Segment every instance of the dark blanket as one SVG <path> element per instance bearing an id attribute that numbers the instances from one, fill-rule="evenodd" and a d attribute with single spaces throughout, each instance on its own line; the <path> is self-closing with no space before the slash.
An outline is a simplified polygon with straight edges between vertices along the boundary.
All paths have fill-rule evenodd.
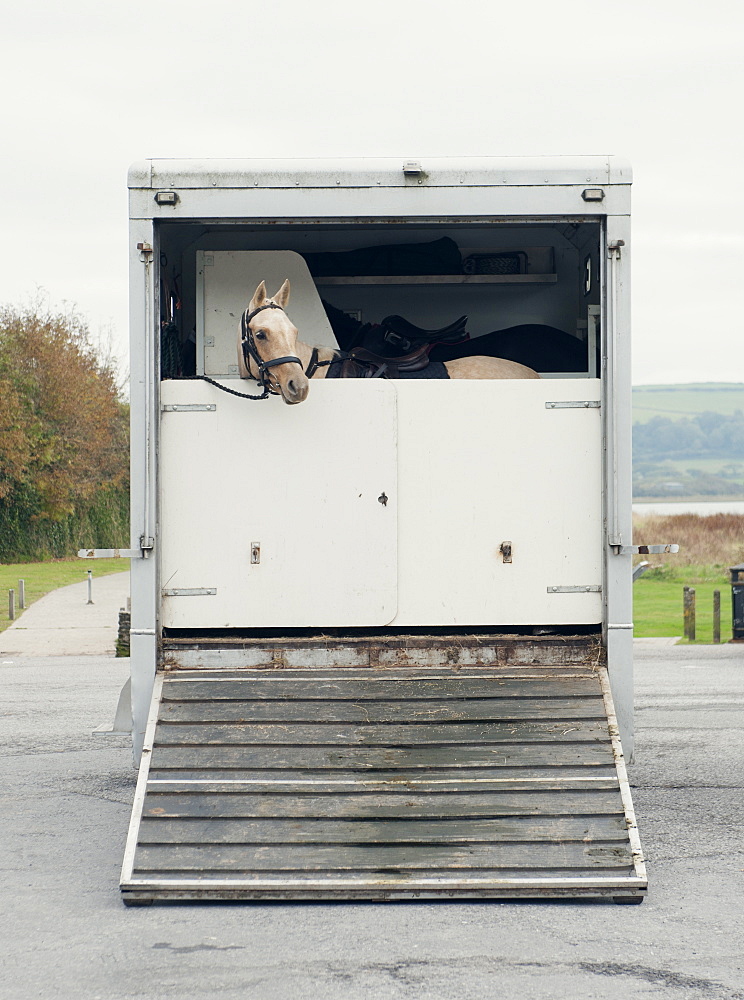
<path id="1" fill-rule="evenodd" d="M 368 247 L 355 250 L 303 254 L 313 277 L 335 276 L 386 275 L 462 274 L 462 259 L 456 243 L 447 236 L 431 242 L 416 244 L 399 244 Z"/>
<path id="2" fill-rule="evenodd" d="M 525 324 L 490 333 L 456 345 L 438 345 L 433 348 L 430 357 L 443 362 L 470 356 L 484 355 L 514 361 L 541 372 L 578 372 L 587 370 L 587 344 L 559 329 L 547 325 Z"/>

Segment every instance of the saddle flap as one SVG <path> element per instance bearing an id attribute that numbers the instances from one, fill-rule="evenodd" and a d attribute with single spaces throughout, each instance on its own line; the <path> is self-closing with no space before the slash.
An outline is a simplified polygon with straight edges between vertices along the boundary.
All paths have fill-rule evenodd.
<path id="1" fill-rule="evenodd" d="M 377 366 L 385 366 L 389 369 L 393 368 L 402 372 L 411 371 L 418 371 L 428 366 L 429 362 L 428 354 L 430 345 L 422 344 L 413 351 L 406 355 L 391 358 L 376 354 L 364 348 L 354 348 L 350 353 L 352 358 L 364 363 Z"/>

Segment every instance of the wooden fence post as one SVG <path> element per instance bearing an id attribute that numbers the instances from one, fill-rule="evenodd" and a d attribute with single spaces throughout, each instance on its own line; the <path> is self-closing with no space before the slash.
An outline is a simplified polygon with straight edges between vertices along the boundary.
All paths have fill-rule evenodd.
<path id="1" fill-rule="evenodd" d="M 721 640 L 721 596 L 719 590 L 714 590 L 713 595 L 713 644 L 720 644 Z"/>
<path id="2" fill-rule="evenodd" d="M 696 593 L 695 588 L 690 587 L 688 592 L 689 604 L 689 631 L 688 638 L 690 642 L 696 641 Z"/>
<path id="3" fill-rule="evenodd" d="M 690 587 L 686 585 L 683 588 L 683 622 L 684 638 L 689 640 L 690 610 L 690 600 L 689 595 Z"/>
<path id="4" fill-rule="evenodd" d="M 15 590 L 9 588 L 8 595 L 8 615 L 11 622 L 15 619 Z"/>

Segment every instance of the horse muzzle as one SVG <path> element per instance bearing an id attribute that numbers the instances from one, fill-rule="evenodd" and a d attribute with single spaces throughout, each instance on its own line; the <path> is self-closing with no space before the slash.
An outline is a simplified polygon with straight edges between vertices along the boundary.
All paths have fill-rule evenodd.
<path id="1" fill-rule="evenodd" d="M 309 390 L 309 381 L 302 372 L 287 379 L 279 384 L 284 402 L 290 405 L 294 405 L 303 401 L 307 398 Z"/>

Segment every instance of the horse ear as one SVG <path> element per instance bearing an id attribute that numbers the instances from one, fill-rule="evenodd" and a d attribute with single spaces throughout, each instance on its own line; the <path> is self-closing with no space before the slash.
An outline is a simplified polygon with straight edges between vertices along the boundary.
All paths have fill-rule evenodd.
<path id="1" fill-rule="evenodd" d="M 249 310 L 252 311 L 264 305 L 267 300 L 267 295 L 265 281 L 262 281 L 257 288 L 249 305 Z"/>
<path id="2" fill-rule="evenodd" d="M 289 279 L 286 279 L 280 289 L 273 297 L 274 302 L 283 309 L 286 308 L 290 295 L 290 284 Z"/>

